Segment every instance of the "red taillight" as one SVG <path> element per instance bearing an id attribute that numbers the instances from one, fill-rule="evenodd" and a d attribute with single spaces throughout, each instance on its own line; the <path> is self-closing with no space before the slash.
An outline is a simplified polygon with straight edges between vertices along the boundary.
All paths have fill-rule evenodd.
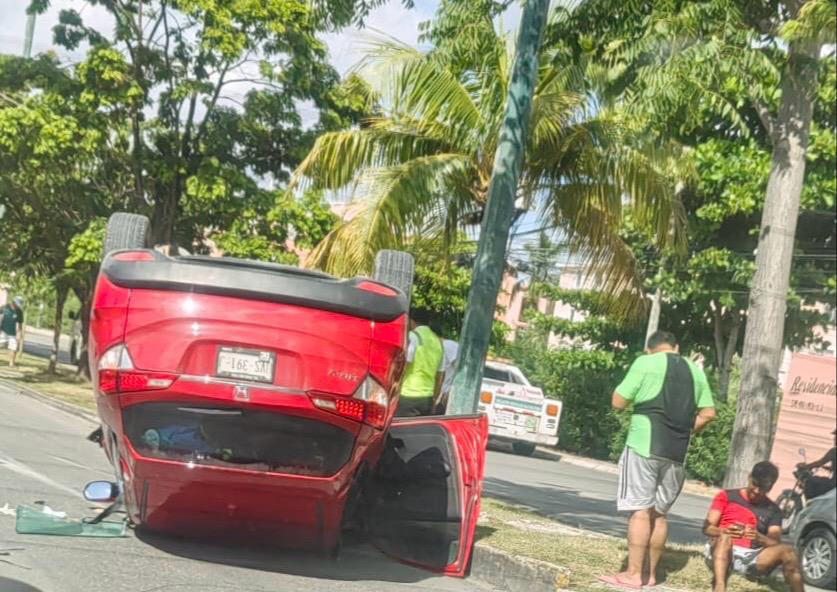
<path id="1" fill-rule="evenodd" d="M 115 370 L 107 369 L 99 370 L 98 380 L 99 390 L 104 393 L 112 393 L 117 392 L 117 388 L 118 372 Z"/>
<path id="2" fill-rule="evenodd" d="M 158 390 L 168 388 L 174 381 L 176 377 L 172 375 L 159 373 L 150 373 L 134 371 L 127 372 L 119 371 L 118 378 L 119 392 L 145 391 L 150 390 Z"/>
<path id="3" fill-rule="evenodd" d="M 176 375 L 156 372 L 147 372 L 136 370 L 126 347 L 121 344 L 111 348 L 101 356 L 98 365 L 98 385 L 99 391 L 106 394 L 166 389 L 177 379 Z"/>
<path id="4" fill-rule="evenodd" d="M 335 399 L 336 412 L 340 415 L 356 421 L 363 421 L 365 416 L 365 406 L 364 402 L 353 399 Z"/>
<path id="5" fill-rule="evenodd" d="M 369 281 L 362 281 L 357 286 L 358 289 L 377 294 L 392 297 L 397 296 L 397 292 L 394 290 L 384 285 Z"/>
<path id="6" fill-rule="evenodd" d="M 319 408 L 359 422 L 364 422 L 379 429 L 384 427 L 388 415 L 389 397 L 385 389 L 371 378 L 367 378 L 352 398 L 348 398 L 316 395 L 312 397 L 312 403 Z"/>
<path id="7" fill-rule="evenodd" d="M 366 413 L 366 422 L 376 428 L 383 428 L 387 417 L 387 408 L 383 406 L 372 403 L 368 403 Z"/>
<path id="8" fill-rule="evenodd" d="M 148 251 L 126 251 L 128 252 L 123 252 L 113 255 L 113 259 L 120 261 L 132 262 L 151 261 L 155 259 L 153 254 Z"/>

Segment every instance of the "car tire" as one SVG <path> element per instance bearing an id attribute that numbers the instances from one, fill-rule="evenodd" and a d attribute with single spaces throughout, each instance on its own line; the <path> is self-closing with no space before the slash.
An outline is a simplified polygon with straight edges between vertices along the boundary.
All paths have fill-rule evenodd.
<path id="1" fill-rule="evenodd" d="M 833 532 L 825 526 L 821 526 L 814 529 L 804 537 L 799 549 L 802 573 L 806 583 L 814 587 L 826 589 L 834 589 L 837 578 L 837 541 Z"/>
<path id="2" fill-rule="evenodd" d="M 406 295 L 409 302 L 411 295 L 415 270 L 415 264 L 413 256 L 406 252 L 390 250 L 382 250 L 376 255 L 373 277 L 375 280 L 399 289 Z"/>
<path id="3" fill-rule="evenodd" d="M 104 242 L 103 254 L 106 255 L 114 251 L 126 249 L 145 249 L 149 243 L 150 221 L 146 216 L 119 212 L 112 215 L 108 221 Z"/>
<path id="4" fill-rule="evenodd" d="M 512 449 L 515 454 L 522 456 L 532 456 L 536 449 L 536 445 L 528 442 L 512 442 Z"/>

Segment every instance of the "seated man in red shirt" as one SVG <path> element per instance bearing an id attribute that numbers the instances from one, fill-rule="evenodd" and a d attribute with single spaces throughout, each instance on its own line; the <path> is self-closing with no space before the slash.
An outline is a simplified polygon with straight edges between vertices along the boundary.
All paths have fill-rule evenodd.
<path id="1" fill-rule="evenodd" d="M 767 496 L 778 479 L 778 468 L 770 462 L 760 462 L 753 467 L 748 486 L 741 489 L 722 491 L 714 499 L 704 525 L 703 533 L 711 539 L 706 548 L 706 557 L 711 563 L 714 573 L 713 592 L 725 592 L 728 578 L 732 570 L 747 577 L 770 574 L 780 565 L 783 569 L 785 579 L 792 592 L 805 592 L 796 554 L 791 546 L 781 544 L 782 516 L 780 508 Z"/>

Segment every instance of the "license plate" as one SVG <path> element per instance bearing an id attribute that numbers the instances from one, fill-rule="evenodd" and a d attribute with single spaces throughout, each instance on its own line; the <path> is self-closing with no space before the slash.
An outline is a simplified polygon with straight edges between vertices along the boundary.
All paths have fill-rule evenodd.
<path id="1" fill-rule="evenodd" d="M 498 423 L 501 423 L 515 425 L 515 418 L 512 412 L 502 410 L 498 410 L 495 416 Z"/>
<path id="2" fill-rule="evenodd" d="M 234 348 L 223 347 L 218 350 L 216 369 L 216 375 L 220 377 L 227 377 L 259 382 L 272 383 L 274 379 L 275 361 L 275 354 L 271 352 Z"/>

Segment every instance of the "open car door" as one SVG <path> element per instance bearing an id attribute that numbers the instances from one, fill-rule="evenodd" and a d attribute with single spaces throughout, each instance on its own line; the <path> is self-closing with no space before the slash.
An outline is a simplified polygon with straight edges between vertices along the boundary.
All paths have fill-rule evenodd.
<path id="1" fill-rule="evenodd" d="M 388 434 L 384 453 L 365 490 L 365 521 L 373 543 L 385 553 L 406 563 L 448 575 L 463 577 L 468 567 L 479 513 L 488 429 L 488 417 L 481 415 L 402 418 L 394 420 Z"/>

